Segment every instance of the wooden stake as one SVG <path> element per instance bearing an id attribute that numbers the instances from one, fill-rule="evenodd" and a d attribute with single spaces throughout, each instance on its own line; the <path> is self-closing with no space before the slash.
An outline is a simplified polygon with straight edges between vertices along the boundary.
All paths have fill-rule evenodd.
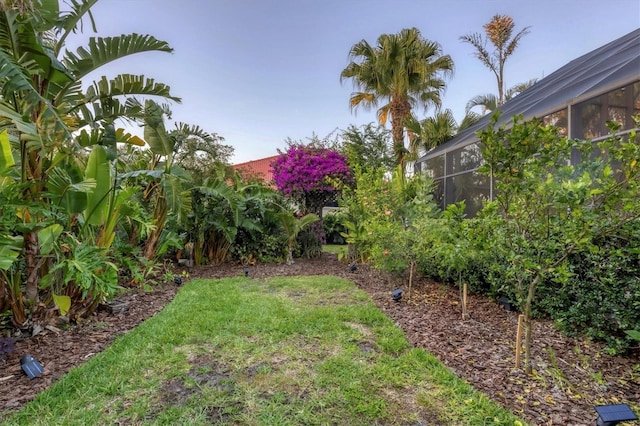
<path id="1" fill-rule="evenodd" d="M 516 339 L 516 347 L 515 366 L 516 368 L 520 368 L 521 347 L 522 339 L 522 330 L 524 318 L 524 314 L 520 314 L 518 318 L 517 332 Z"/>
<path id="2" fill-rule="evenodd" d="M 464 283 L 463 288 L 463 319 L 464 321 L 467 317 L 467 283 Z"/>
<path id="3" fill-rule="evenodd" d="M 412 260 L 410 263 L 410 269 L 409 282 L 409 286 L 408 299 L 411 299 L 412 284 L 412 280 L 414 263 Z"/>

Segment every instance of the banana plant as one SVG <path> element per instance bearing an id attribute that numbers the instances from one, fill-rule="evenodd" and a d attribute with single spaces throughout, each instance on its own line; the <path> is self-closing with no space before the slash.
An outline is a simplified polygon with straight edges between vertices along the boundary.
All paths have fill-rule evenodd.
<path id="1" fill-rule="evenodd" d="M 29 2 L 9 2 L 0 9 L 0 130 L 7 130 L 12 154 L 8 153 L 6 143 L 0 142 L 0 167 L 9 167 L 13 156 L 19 172 L 10 176 L 22 190 L 23 206 L 17 209 L 22 221 L 24 266 L 26 274 L 25 290 L 28 303 L 36 307 L 38 300 L 38 283 L 43 273 L 38 232 L 51 224 L 47 222 L 47 210 L 54 200 L 75 213 L 82 207 L 87 187 L 71 189 L 62 199 L 55 199 L 55 189 L 49 180 L 61 177 L 60 168 L 75 162 L 73 146 L 79 143 L 85 146 L 99 145 L 109 137 L 107 128 L 120 118 L 137 118 L 141 110 L 139 103 L 132 101 L 130 97 L 152 95 L 179 101 L 171 95 L 168 86 L 139 75 L 123 74 L 112 78 L 102 77 L 84 90 L 83 80 L 104 65 L 127 56 L 151 51 L 172 52 L 171 46 L 148 35 L 132 34 L 113 37 L 91 37 L 87 46 L 71 52 L 64 49 L 69 34 L 82 32 L 83 20 L 88 18 L 95 33 L 96 27 L 91 10 L 98 0 L 69 0 L 70 11 L 60 12 L 58 0 L 33 0 Z M 82 182 L 84 173 L 69 174 L 73 185 Z M 107 192 L 113 203 L 116 191 Z M 86 126 L 96 130 L 81 132 Z M 108 244 L 109 239 L 106 235 L 104 243 Z"/>
<path id="2" fill-rule="evenodd" d="M 179 223 L 185 219 L 191 208 L 190 190 L 186 184 L 190 181 L 190 177 L 181 167 L 174 164 L 174 157 L 178 143 L 184 135 L 178 131 L 168 132 L 164 124 L 164 116 L 170 112 L 166 106 L 159 105 L 153 101 L 147 99 L 144 110 L 144 140 L 148 144 L 151 155 L 147 170 L 139 171 L 127 174 L 124 178 L 128 177 L 145 175 L 150 178 L 144 191 L 144 201 L 152 207 L 152 228 L 147 237 L 143 250 L 142 255 L 148 259 L 152 259 L 156 256 L 158 247 L 169 213 L 173 214 Z"/>

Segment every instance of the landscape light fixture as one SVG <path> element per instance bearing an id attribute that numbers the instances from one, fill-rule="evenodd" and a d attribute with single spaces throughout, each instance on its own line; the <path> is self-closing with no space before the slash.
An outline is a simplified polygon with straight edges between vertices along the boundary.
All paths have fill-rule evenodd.
<path id="1" fill-rule="evenodd" d="M 403 293 L 401 289 L 397 289 L 392 292 L 392 297 L 395 302 L 399 302 L 400 301 L 402 297 L 402 293 Z"/>
<path id="2" fill-rule="evenodd" d="M 507 297 L 501 297 L 497 300 L 500 305 L 502 305 L 505 310 L 510 311 L 517 311 L 517 309 L 514 303 Z"/>
<path id="3" fill-rule="evenodd" d="M 178 286 L 182 285 L 182 277 L 177 275 L 174 278 L 174 283 L 177 287 Z"/>
<path id="4" fill-rule="evenodd" d="M 245 277 L 248 277 L 249 275 L 249 268 L 247 267 L 245 268 L 244 269 L 244 273 Z"/>
<path id="5" fill-rule="evenodd" d="M 614 404 L 610 405 L 595 406 L 595 409 L 599 416 L 597 420 L 597 426 L 614 426 L 621 422 L 625 421 L 638 420 L 636 415 L 627 404 Z"/>
<path id="6" fill-rule="evenodd" d="M 356 271 L 357 270 L 357 266 L 355 262 L 352 262 L 349 266 L 350 273 L 351 271 L 352 273 Z"/>
<path id="7" fill-rule="evenodd" d="M 26 353 L 20 360 L 21 367 L 25 374 L 31 379 L 40 376 L 44 371 L 42 365 L 30 355 Z"/>

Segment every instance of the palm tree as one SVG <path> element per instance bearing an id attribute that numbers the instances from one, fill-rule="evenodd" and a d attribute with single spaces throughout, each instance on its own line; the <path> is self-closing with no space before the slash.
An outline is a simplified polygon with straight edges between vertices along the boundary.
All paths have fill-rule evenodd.
<path id="1" fill-rule="evenodd" d="M 409 117 L 406 122 L 406 127 L 409 134 L 409 145 L 411 154 L 417 156 L 420 151 L 427 152 L 445 143 L 455 137 L 457 133 L 467 128 L 479 120 L 480 116 L 469 110 L 459 125 L 456 121 L 451 110 L 447 109 L 443 111 L 437 111 L 433 117 L 428 117 L 420 121 L 413 116 Z"/>
<path id="2" fill-rule="evenodd" d="M 462 41 L 470 44 L 476 49 L 475 56 L 496 75 L 498 89 L 497 106 L 502 105 L 505 101 L 504 65 L 509 56 L 513 54 L 523 36 L 528 34 L 530 27 L 526 27 L 519 31 L 517 34 L 513 35 L 515 24 L 513 20 L 510 16 L 496 14 L 484 27 L 487 40 L 479 32 L 466 35 L 459 37 Z M 487 41 L 490 41 L 496 49 L 492 52 L 489 52 L 486 47 Z"/>
<path id="3" fill-rule="evenodd" d="M 319 216 L 313 213 L 309 213 L 299 218 L 294 215 L 294 213 L 288 210 L 283 210 L 279 215 L 282 222 L 283 231 L 285 232 L 287 245 L 287 258 L 286 262 L 289 266 L 294 263 L 293 256 L 293 250 L 298 234 L 308 226 L 320 220 Z"/>
<path id="4" fill-rule="evenodd" d="M 485 94 L 476 96 L 467 102 L 465 110 L 468 115 L 472 109 L 477 106 L 482 107 L 482 115 L 496 110 L 501 105 L 497 96 L 493 94 Z M 531 80 L 515 85 L 506 91 L 504 100 L 505 102 L 510 100 L 536 83 L 538 79 L 531 79 Z"/>
<path id="5" fill-rule="evenodd" d="M 377 107 L 380 102 L 384 104 L 377 109 L 378 121 L 384 125 L 390 114 L 394 151 L 397 163 L 404 164 L 407 151 L 404 140 L 405 119 L 411 115 L 412 107 L 421 106 L 426 110 L 430 106 L 440 106 L 442 93 L 445 87 L 444 77 L 449 76 L 453 70 L 453 61 L 449 55 L 443 55 L 439 44 L 422 38 L 418 28 L 404 29 L 397 34 L 383 34 L 377 40 L 377 46 L 371 46 L 365 39 L 357 43 L 351 48 L 349 55 L 351 61 L 341 73 L 341 81 L 350 77 L 357 91 L 351 94 L 350 107 L 355 108 L 361 105 L 366 109 Z"/>
<path id="6" fill-rule="evenodd" d="M 428 117 L 421 121 L 412 116 L 408 118 L 406 125 L 409 134 L 410 150 L 413 154 L 417 154 L 421 150 L 427 152 L 453 138 L 457 131 L 457 124 L 452 112 L 449 108 L 443 111 L 439 111 L 432 117 Z"/>

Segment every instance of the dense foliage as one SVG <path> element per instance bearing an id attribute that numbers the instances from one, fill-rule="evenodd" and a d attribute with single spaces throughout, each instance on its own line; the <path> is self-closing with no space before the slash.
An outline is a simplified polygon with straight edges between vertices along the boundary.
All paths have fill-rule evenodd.
<path id="1" fill-rule="evenodd" d="M 120 239 L 138 244 L 156 228 L 148 221 L 155 216 L 134 207 L 144 189 L 119 178 L 118 144 L 146 145 L 142 139 L 114 126 L 118 119 L 143 120 L 145 107 L 135 96 L 153 96 L 163 99 L 178 101 L 166 85 L 140 75 L 123 74 L 110 78 L 104 76 L 92 83 L 86 81 L 87 76 L 99 71 L 103 65 L 127 56 L 151 51 L 172 52 L 169 45 L 148 35 L 132 34 L 113 37 L 95 37 L 74 52 L 64 48 L 68 35 L 82 31 L 84 18 L 89 18 L 95 31 L 91 8 L 96 1 L 73 1 L 69 11 L 61 11 L 57 1 L 9 2 L 0 9 L 0 85 L 2 92 L 0 99 L 0 219 L 2 223 L 0 238 L 0 312 L 10 311 L 11 322 L 17 327 L 28 327 L 32 320 L 42 320 L 56 313 L 74 319 L 87 315 L 102 301 L 114 295 L 118 288 L 118 269 L 114 262 L 122 258 L 114 249 Z M 124 235 L 135 229 L 145 229 L 146 234 Z M 140 227 L 118 227 L 139 220 Z M 153 208 L 165 206 L 156 202 Z"/>
<path id="2" fill-rule="evenodd" d="M 344 198 L 343 205 L 349 217 L 345 222 L 347 241 L 355 246 L 350 252 L 358 258 L 370 260 L 378 267 L 399 274 L 404 281 L 412 263 L 424 275 L 452 283 L 468 283 L 471 289 L 494 297 L 507 296 L 530 318 L 536 316 L 551 317 L 563 331 L 607 342 L 610 351 L 621 351 L 638 346 L 634 338 L 640 330 L 640 281 L 638 257 L 640 250 L 640 149 L 634 132 L 624 137 L 612 136 L 598 142 L 571 140 L 558 134 L 557 130 L 534 121 L 524 123 L 517 119 L 507 128 L 488 128 L 481 133 L 486 164 L 483 170 L 497 178 L 496 200 L 490 203 L 473 219 L 464 218 L 464 205 L 452 205 L 440 213 L 424 192 L 412 190 L 413 179 L 404 184 L 397 176 L 390 180 L 382 175 L 358 175 L 357 188 Z M 573 164 L 567 161 L 579 154 L 582 160 Z"/>
<path id="3" fill-rule="evenodd" d="M 342 140 L 340 146 L 340 150 L 346 157 L 351 170 L 374 171 L 390 171 L 394 168 L 395 162 L 391 138 L 391 132 L 384 127 L 379 125 L 375 126 L 371 123 L 358 127 L 353 125 L 349 126 L 342 134 Z"/>

